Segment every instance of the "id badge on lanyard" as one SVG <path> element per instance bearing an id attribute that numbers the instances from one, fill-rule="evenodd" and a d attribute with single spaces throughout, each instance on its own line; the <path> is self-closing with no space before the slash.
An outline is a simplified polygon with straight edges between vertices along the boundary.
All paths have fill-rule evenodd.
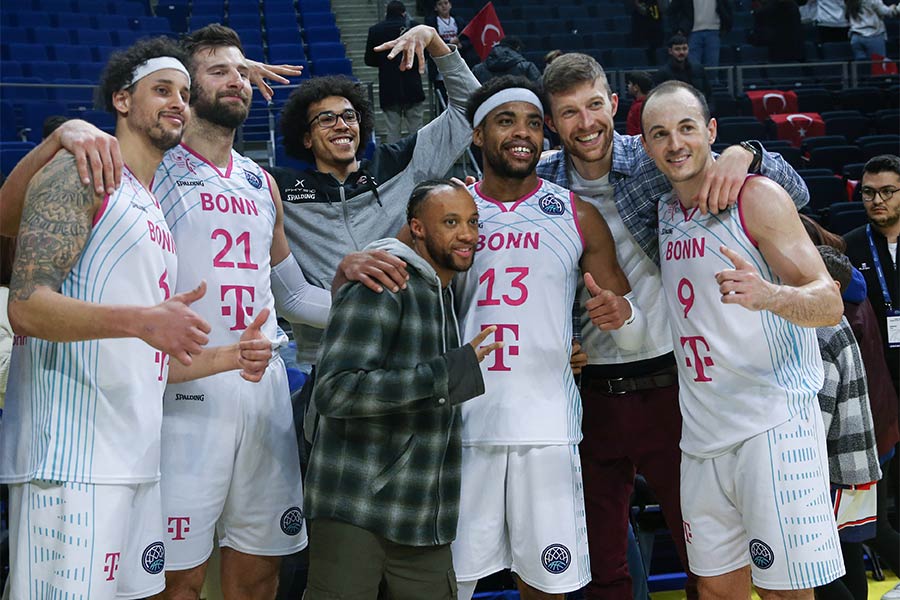
<path id="1" fill-rule="evenodd" d="M 889 348 L 900 348 L 900 310 L 893 307 L 886 281 L 880 261 L 880 258 L 871 233 L 871 225 L 867 225 L 866 230 L 874 265 L 882 292 L 885 305 L 886 322 L 886 326 Z"/>

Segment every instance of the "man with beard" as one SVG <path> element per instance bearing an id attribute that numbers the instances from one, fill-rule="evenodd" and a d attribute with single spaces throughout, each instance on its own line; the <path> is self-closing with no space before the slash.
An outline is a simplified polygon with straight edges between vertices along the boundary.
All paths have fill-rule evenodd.
<path id="1" fill-rule="evenodd" d="M 501 344 L 482 344 L 493 328 L 478 332 L 469 344 L 462 345 L 449 284 L 455 275 L 471 268 L 478 235 L 478 212 L 471 196 L 461 184 L 446 180 L 420 182 L 411 193 L 407 211 L 412 248 L 392 237 L 369 244 L 405 260 L 410 277 L 405 291 L 376 293 L 360 284 L 345 285 L 338 291 L 323 341 L 318 380 L 313 394 L 321 415 L 306 481 L 306 513 L 310 520 L 310 569 L 306 600 L 341 598 L 375 598 L 383 581 L 383 591 L 393 600 L 455 600 L 450 543 L 456 535 L 459 500 L 460 458 L 459 405 L 485 391 L 478 363 Z"/>
<path id="2" fill-rule="evenodd" d="M 579 455 L 581 403 L 569 364 L 573 330 L 572 313 L 579 267 L 593 296 L 585 305 L 596 326 L 611 331 L 621 345 L 629 349 L 644 336 L 642 317 L 628 298 L 629 284 L 616 260 L 614 243 L 607 225 L 595 208 L 561 187 L 537 177 L 535 169 L 543 142 L 543 108 L 534 84 L 523 78 L 500 76 L 474 93 L 466 110 L 473 127 L 473 139 L 484 155 L 484 179 L 472 188 L 480 218 L 474 267 L 461 277 L 457 287 L 464 337 L 495 325 L 494 341 L 504 345 L 482 364 L 486 398 L 462 406 L 462 479 L 458 537 L 452 546 L 461 599 L 470 599 L 479 578 L 508 567 L 518 576 L 518 588 L 524 599 L 563 598 L 565 593 L 583 587 L 590 577 Z"/>
<path id="3" fill-rule="evenodd" d="M 167 388 L 164 400 L 162 488 L 167 538 L 167 598 L 198 598 L 215 538 L 222 547 L 222 585 L 226 597 L 271 598 L 275 594 L 280 557 L 297 551 L 306 546 L 300 467 L 284 364 L 276 355 L 259 385 L 251 389 L 239 378 L 227 374 Z M 223 342 L 236 338 L 259 312 L 267 308 L 271 311 L 262 331 L 278 345 L 287 342 L 276 323 L 275 310 L 292 320 L 323 327 L 330 307 L 330 293 L 307 285 L 283 235 L 281 199 L 267 172 L 232 149 L 235 131 L 248 116 L 251 94 L 247 65 L 237 33 L 220 25 L 209 25 L 186 36 L 182 42 L 190 56 L 193 74 L 192 119 L 181 145 L 167 153 L 153 183 L 180 254 L 182 274 L 207 279 L 211 292 L 195 306 L 213 325 L 212 339 Z"/>
<path id="4" fill-rule="evenodd" d="M 895 390 L 900 390 L 900 292 L 898 288 L 898 237 L 900 233 L 900 157 L 893 155 L 880 155 L 872 158 L 866 163 L 860 184 L 863 203 L 870 223 L 845 234 L 846 254 L 863 275 L 866 281 L 869 298 L 876 315 L 884 345 L 885 355 Z"/>
<path id="5" fill-rule="evenodd" d="M 11 576 L 7 590 L 12 598 L 60 596 L 104 599 L 145 597 L 164 588 L 164 552 L 159 480 L 162 410 L 160 404 L 164 383 L 241 367 L 249 379 L 260 377 L 271 355 L 270 342 L 259 337 L 260 318 L 247 329 L 240 343 L 225 349 L 204 349 L 210 326 L 187 306 L 204 295 L 205 285 L 172 296 L 178 273 L 175 251 L 159 202 L 147 191 L 164 152 L 179 142 L 186 120 L 190 81 L 181 49 L 166 37 L 144 40 L 111 57 L 98 88 L 98 103 L 116 115 L 116 137 L 126 164 L 121 185 L 113 194 L 101 195 L 82 184 L 73 155 L 61 150 L 36 174 L 29 187 L 21 222 L 9 304 L 10 320 L 16 333 L 6 407 L 0 431 L 0 482 L 10 483 Z M 39 161 L 56 143 L 48 140 L 29 160 Z"/>

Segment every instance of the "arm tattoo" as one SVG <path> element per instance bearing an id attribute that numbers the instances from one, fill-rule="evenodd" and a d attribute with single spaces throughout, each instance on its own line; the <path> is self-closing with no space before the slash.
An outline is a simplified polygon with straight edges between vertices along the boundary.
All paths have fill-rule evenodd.
<path id="1" fill-rule="evenodd" d="M 10 290 L 10 300 L 27 301 L 40 285 L 57 291 L 79 257 L 91 233 L 93 217 L 97 206 L 97 200 L 91 187 L 84 185 L 79 179 L 74 158 L 66 152 L 59 152 L 32 180 L 27 191 L 18 240 Z"/>

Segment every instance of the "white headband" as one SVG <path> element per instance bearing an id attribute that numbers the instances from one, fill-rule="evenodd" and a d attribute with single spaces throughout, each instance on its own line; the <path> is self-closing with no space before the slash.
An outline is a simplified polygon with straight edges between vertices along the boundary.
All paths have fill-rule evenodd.
<path id="1" fill-rule="evenodd" d="M 508 88 L 502 90 L 491 96 L 486 100 L 482 104 L 476 111 L 473 120 L 473 128 L 478 127 L 485 117 L 493 110 L 504 103 L 520 101 L 534 105 L 540 112 L 543 119 L 544 113 L 542 103 L 535 93 L 525 88 Z"/>
<path id="2" fill-rule="evenodd" d="M 141 79 L 157 71 L 165 69 L 174 69 L 180 71 L 187 77 L 189 85 L 191 80 L 189 73 L 182 63 L 177 58 L 166 56 L 162 56 L 149 59 L 135 67 L 131 81 L 124 85 L 121 89 L 126 89 L 134 85 Z"/>

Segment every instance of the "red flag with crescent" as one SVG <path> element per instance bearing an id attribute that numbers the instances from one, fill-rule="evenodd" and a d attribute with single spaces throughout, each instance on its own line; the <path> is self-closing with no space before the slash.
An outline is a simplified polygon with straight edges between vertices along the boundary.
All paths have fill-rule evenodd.
<path id="1" fill-rule="evenodd" d="M 792 145 L 799 148 L 806 137 L 816 137 L 825 135 L 825 124 L 821 117 L 818 113 L 794 113 L 790 114 L 774 114 L 769 117 L 775 124 L 778 138 L 790 141 Z"/>
<path id="2" fill-rule="evenodd" d="M 492 3 L 488 2 L 460 33 L 466 35 L 472 43 L 474 49 L 483 62 L 491 50 L 505 35 Z"/>

